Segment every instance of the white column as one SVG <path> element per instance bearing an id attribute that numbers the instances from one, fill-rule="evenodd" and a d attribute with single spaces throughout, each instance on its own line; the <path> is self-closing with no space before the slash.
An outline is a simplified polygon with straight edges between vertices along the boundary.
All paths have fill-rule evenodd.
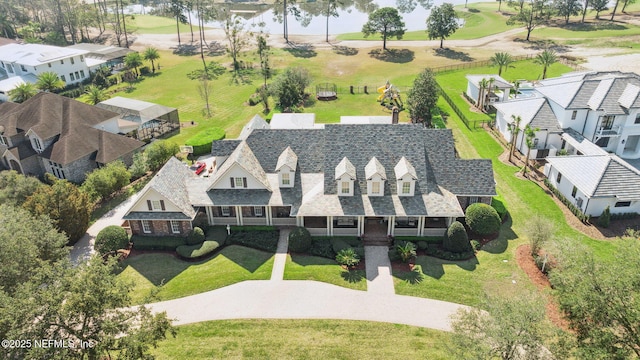
<path id="1" fill-rule="evenodd" d="M 455 219 L 451 217 L 447 217 L 446 224 L 448 228 L 453 222 L 454 220 Z"/>
<path id="2" fill-rule="evenodd" d="M 326 217 L 327 223 L 326 229 L 327 231 L 327 236 L 333 236 L 333 216 L 328 216 Z"/>
<path id="3" fill-rule="evenodd" d="M 388 235 L 394 236 L 395 224 L 395 220 L 396 216 L 389 216 L 388 231 Z"/>
<path id="4" fill-rule="evenodd" d="M 300 226 L 303 227 L 304 225 L 304 217 L 300 216 L 297 216 L 296 219 L 296 226 Z"/>
<path id="5" fill-rule="evenodd" d="M 424 227 L 425 217 L 424 216 L 420 216 L 419 218 L 418 216 L 418 229 L 417 236 L 423 236 L 423 231 Z"/>
<path id="6" fill-rule="evenodd" d="M 271 206 L 265 206 L 265 213 L 266 221 L 266 225 L 273 225 L 272 216 L 272 210 Z"/>
<path id="7" fill-rule="evenodd" d="M 363 216 L 358 216 L 358 232 L 357 236 L 359 236 L 364 233 L 364 221 L 365 217 Z"/>
<path id="8" fill-rule="evenodd" d="M 243 226 L 242 209 L 242 207 L 240 206 L 235 206 L 236 216 L 237 225 L 239 226 Z"/>
<path id="9" fill-rule="evenodd" d="M 209 225 L 214 225 L 213 215 L 212 208 L 211 206 L 206 206 L 205 208 L 205 212 L 206 212 Z"/>

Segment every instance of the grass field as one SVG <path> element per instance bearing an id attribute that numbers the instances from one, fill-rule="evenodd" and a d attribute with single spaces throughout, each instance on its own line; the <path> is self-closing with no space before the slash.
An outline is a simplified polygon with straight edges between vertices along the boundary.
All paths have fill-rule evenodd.
<path id="1" fill-rule="evenodd" d="M 438 360 L 451 359 L 451 354 L 446 345 L 451 342 L 449 333 L 439 331 L 402 325 L 357 321 L 323 320 L 260 320 L 255 319 L 206 322 L 178 327 L 178 337 L 161 341 L 158 348 L 152 351 L 158 360 L 238 359 L 242 358 L 253 359 L 387 359 L 392 360 L 421 359 Z"/>
<path id="2" fill-rule="evenodd" d="M 170 254 L 158 253 L 143 254 L 126 259 L 122 264 L 123 271 L 118 275 L 123 280 L 133 282 L 135 286 L 131 294 L 133 304 L 139 304 L 148 302 L 147 298 L 157 286 L 161 286 L 154 301 L 168 300 L 209 291 L 246 280 L 266 280 L 270 278 L 273 265 L 273 254 L 239 246 L 232 245 L 226 247 L 213 257 L 206 260 L 195 262 L 186 262 Z"/>
<path id="3" fill-rule="evenodd" d="M 285 267 L 284 280 L 314 280 L 328 283 L 357 290 L 367 290 L 366 279 L 364 270 L 354 270 L 350 272 L 343 269 L 333 260 L 321 257 L 300 255 L 288 255 Z"/>

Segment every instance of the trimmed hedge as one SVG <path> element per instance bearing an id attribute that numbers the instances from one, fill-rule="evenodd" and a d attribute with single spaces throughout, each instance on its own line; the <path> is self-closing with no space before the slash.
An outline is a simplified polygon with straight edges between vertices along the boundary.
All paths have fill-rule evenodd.
<path id="1" fill-rule="evenodd" d="M 447 230 L 447 235 L 442 245 L 443 249 L 450 252 L 457 253 L 463 253 L 468 252 L 473 250 L 468 238 L 466 231 L 463 224 L 455 220 Z"/>
<path id="2" fill-rule="evenodd" d="M 289 251 L 300 253 L 308 251 L 312 245 L 312 239 L 309 232 L 306 228 L 302 227 L 296 227 L 289 233 L 288 240 L 288 247 Z"/>
<path id="3" fill-rule="evenodd" d="M 198 245 L 204 242 L 205 240 L 205 236 L 204 232 L 201 228 L 197 227 L 194 227 L 189 234 L 187 238 L 187 244 L 190 245 Z"/>
<path id="4" fill-rule="evenodd" d="M 242 232 L 250 232 L 269 231 L 277 231 L 276 227 L 274 226 L 261 225 L 257 225 L 255 226 L 230 226 L 230 229 L 231 233 Z"/>
<path id="5" fill-rule="evenodd" d="M 133 249 L 138 250 L 154 250 L 171 251 L 175 251 L 178 246 L 186 245 L 187 240 L 186 237 L 175 237 L 171 236 L 157 237 L 151 237 L 136 235 L 131 236 L 131 241 L 133 244 Z"/>
<path id="6" fill-rule="evenodd" d="M 342 236 L 340 237 L 330 237 L 330 239 L 333 251 L 337 254 L 341 251 L 346 249 L 353 248 L 356 253 L 360 258 L 360 259 L 364 259 L 364 248 L 361 242 L 357 237 Z"/>
<path id="7" fill-rule="evenodd" d="M 640 214 L 634 212 L 631 212 L 627 213 L 619 213 L 611 214 L 611 220 L 620 220 L 633 219 L 639 216 L 640 216 Z"/>
<path id="8" fill-rule="evenodd" d="M 588 223 L 590 216 L 583 213 L 582 210 L 577 207 L 570 201 L 554 186 L 552 184 L 549 180 L 545 178 L 544 183 L 551 192 L 575 215 L 578 219 L 584 223 Z"/>
<path id="9" fill-rule="evenodd" d="M 209 240 L 195 245 L 182 245 L 177 247 L 176 251 L 178 255 L 186 259 L 194 259 L 202 257 L 212 253 L 222 245 L 215 241 Z"/>
<path id="10" fill-rule="evenodd" d="M 425 242 L 429 244 L 440 244 L 442 243 L 444 238 L 439 236 L 427 236 L 423 237 L 413 236 L 398 236 L 393 238 L 396 240 L 399 240 L 411 242 L 416 243 L 416 244 L 420 242 Z"/>
<path id="11" fill-rule="evenodd" d="M 468 206 L 465 214 L 466 218 L 466 222 L 472 232 L 479 235 L 491 235 L 499 232 L 501 225 L 501 220 L 496 210 L 492 207 L 483 203 L 475 203 Z"/>
<path id="12" fill-rule="evenodd" d="M 270 231 L 246 231 L 232 232 L 227 239 L 227 243 L 232 244 L 240 245 L 257 249 L 270 252 L 274 252 L 276 251 L 279 238 L 279 231 L 275 230 Z"/>
<path id="13" fill-rule="evenodd" d="M 322 257 L 331 259 L 335 259 L 336 254 L 333 249 L 332 242 L 331 244 L 330 238 L 326 237 L 312 237 L 312 244 L 308 251 L 310 255 Z"/>
<path id="14" fill-rule="evenodd" d="M 198 156 L 212 153 L 211 152 L 212 142 L 215 141 L 224 139 L 226 135 L 224 130 L 220 128 L 216 127 L 210 127 L 203 130 L 193 136 L 185 142 L 185 145 L 193 146 L 193 155 Z"/>
<path id="15" fill-rule="evenodd" d="M 467 260 L 473 257 L 475 254 L 473 250 L 466 252 L 462 252 L 458 253 L 447 251 L 431 244 L 425 251 L 427 255 L 441 259 L 450 261 L 454 261 Z"/>

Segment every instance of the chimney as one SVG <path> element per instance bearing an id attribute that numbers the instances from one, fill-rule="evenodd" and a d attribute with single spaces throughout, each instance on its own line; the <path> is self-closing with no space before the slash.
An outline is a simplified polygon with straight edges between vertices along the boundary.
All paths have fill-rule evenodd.
<path id="1" fill-rule="evenodd" d="M 394 106 L 392 110 L 392 124 L 398 124 L 399 120 L 399 108 Z"/>

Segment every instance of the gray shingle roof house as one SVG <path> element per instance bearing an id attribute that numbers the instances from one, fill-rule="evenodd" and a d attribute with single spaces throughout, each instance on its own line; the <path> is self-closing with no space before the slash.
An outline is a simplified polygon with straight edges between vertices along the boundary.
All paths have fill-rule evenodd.
<path id="1" fill-rule="evenodd" d="M 127 164 L 131 163 L 133 154 L 145 144 L 134 139 L 107 131 L 118 118 L 118 114 L 76 101 L 56 94 L 42 92 L 21 104 L 2 104 L 0 108 L 0 165 L 8 169 L 13 169 L 22 173 L 40 176 L 47 172 L 59 178 L 63 178 L 78 183 L 83 181 L 87 173 L 101 165 L 120 159 Z"/>
<path id="2" fill-rule="evenodd" d="M 205 214 L 209 224 L 256 225 L 298 225 L 307 227 L 314 235 L 356 235 L 370 233 L 384 224 L 386 230 L 383 235 L 442 235 L 448 225 L 457 217 L 464 216 L 464 210 L 470 202 L 489 202 L 496 195 L 491 160 L 465 160 L 456 158 L 451 130 L 428 129 L 414 124 L 327 124 L 311 129 L 254 129 L 242 140 L 219 140 L 212 145 L 215 169 L 209 177 L 183 177 L 190 206 Z M 147 199 L 143 196 L 138 202 L 144 206 Z M 177 166 L 173 161 L 169 166 L 173 169 Z"/>

